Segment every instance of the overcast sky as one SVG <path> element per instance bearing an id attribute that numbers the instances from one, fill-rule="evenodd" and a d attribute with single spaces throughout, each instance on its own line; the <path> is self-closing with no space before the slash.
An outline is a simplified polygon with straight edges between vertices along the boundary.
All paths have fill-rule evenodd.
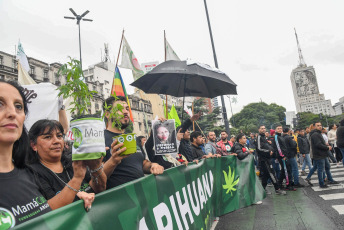
<path id="1" fill-rule="evenodd" d="M 289 111 L 295 109 L 290 78 L 291 71 L 298 65 L 297 47 L 293 28 L 296 28 L 306 64 L 315 68 L 320 91 L 334 104 L 343 96 L 344 54 L 344 0 L 321 1 L 317 0 L 291 0 L 287 1 L 271 0 L 237 0 L 233 1 L 223 0 L 207 0 L 219 66 L 238 86 L 238 103 L 233 106 L 234 113 L 239 112 L 242 107 L 252 102 L 262 101 L 282 105 Z M 123 27 L 125 31 L 125 36 L 140 63 L 154 61 L 162 62 L 164 58 L 164 50 L 163 31 L 166 30 L 167 40 L 181 59 L 189 58 L 214 66 L 214 63 L 203 0 L 158 0 L 92 1 L 88 0 L 74 1 L 61 0 L 57 1 L 35 0 L 0 0 L 0 50 L 14 55 L 14 48 L 20 39 L 27 55 L 49 63 L 56 62 L 65 63 L 68 55 L 79 59 L 78 34 L 76 21 L 66 20 L 62 16 L 73 16 L 68 9 L 72 8 L 79 14 L 89 10 L 87 17 L 95 21 L 81 23 L 83 68 L 101 61 L 101 51 L 105 42 L 109 44 L 111 59 L 114 62 L 117 55 Z M 134 91 L 129 85 L 133 80 L 131 72 L 123 69 L 122 74 L 129 93 Z M 225 98 L 229 112 L 229 100 Z"/>

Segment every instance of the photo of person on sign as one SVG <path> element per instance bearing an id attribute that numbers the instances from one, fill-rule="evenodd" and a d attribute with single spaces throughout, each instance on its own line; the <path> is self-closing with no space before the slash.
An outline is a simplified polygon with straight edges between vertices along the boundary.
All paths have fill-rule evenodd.
<path id="1" fill-rule="evenodd" d="M 168 120 L 164 122 L 159 121 L 155 121 L 153 125 L 153 135 L 157 152 L 157 154 L 169 153 L 177 151 L 176 150 L 176 140 L 175 121 L 173 120 Z"/>

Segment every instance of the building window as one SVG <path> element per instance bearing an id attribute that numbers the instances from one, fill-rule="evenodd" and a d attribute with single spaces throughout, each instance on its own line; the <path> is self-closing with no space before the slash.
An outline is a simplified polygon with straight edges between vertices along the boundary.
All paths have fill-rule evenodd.
<path id="1" fill-rule="evenodd" d="M 14 59 L 13 58 L 12 64 L 12 68 L 17 69 L 18 67 L 18 62 Z"/>
<path id="2" fill-rule="evenodd" d="M 3 65 L 3 56 L 0 56 L 0 65 Z"/>
<path id="3" fill-rule="evenodd" d="M 35 67 L 31 66 L 30 67 L 30 74 L 35 74 Z"/>
<path id="4" fill-rule="evenodd" d="M 44 73 L 44 78 L 48 78 L 48 71 L 45 70 Z"/>
<path id="5" fill-rule="evenodd" d="M 99 104 L 97 102 L 95 105 L 96 110 L 99 110 Z"/>
<path id="6" fill-rule="evenodd" d="M 109 81 L 105 80 L 105 84 L 109 84 Z"/>
<path id="7" fill-rule="evenodd" d="M 96 91 L 96 87 L 97 86 L 93 85 L 93 91 Z"/>
<path id="8" fill-rule="evenodd" d="M 5 78 L 5 76 L 4 75 L 0 75 L 0 80 L 4 80 Z"/>

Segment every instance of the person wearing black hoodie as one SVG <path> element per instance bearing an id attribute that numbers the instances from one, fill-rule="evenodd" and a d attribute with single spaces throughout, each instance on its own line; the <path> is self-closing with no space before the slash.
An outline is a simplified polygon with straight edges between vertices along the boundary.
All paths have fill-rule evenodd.
<path id="1" fill-rule="evenodd" d="M 340 126 L 337 129 L 336 135 L 337 137 L 337 146 L 340 150 L 342 154 L 342 156 L 344 156 L 344 120 L 343 118 L 340 122 Z M 344 164 L 344 157 L 341 158 L 343 158 L 343 166 Z"/>
<path id="2" fill-rule="evenodd" d="M 316 122 L 313 124 L 315 128 L 310 134 L 311 146 L 313 153 L 314 165 L 316 165 L 318 169 L 318 177 L 320 188 L 328 188 L 328 185 L 325 185 L 323 175 L 324 167 L 326 172 L 329 184 L 338 184 L 338 182 L 334 181 L 331 174 L 330 169 L 330 164 L 326 162 L 326 158 L 328 157 L 328 151 L 332 149 L 332 147 L 327 145 L 326 144 L 324 139 L 321 134 L 322 130 L 322 126 L 321 122 Z"/>
<path id="3" fill-rule="evenodd" d="M 273 140 L 272 144 L 274 152 L 281 166 L 281 170 L 279 179 L 278 183 L 280 188 L 282 188 L 282 183 L 285 178 L 286 180 L 286 190 L 295 191 L 297 190 L 292 186 L 293 184 L 291 173 L 291 166 L 289 160 L 290 156 L 284 139 L 282 136 L 282 130 L 283 130 L 281 125 L 280 125 L 276 127 L 275 132 L 275 137 Z M 287 173 L 288 177 L 285 177 Z"/>
<path id="4" fill-rule="evenodd" d="M 305 169 L 307 165 L 310 171 L 312 167 L 310 156 L 310 147 L 309 142 L 306 136 L 305 135 L 305 130 L 303 129 L 301 129 L 297 139 L 298 141 L 299 150 L 302 155 L 304 159 L 302 167 L 301 175 L 304 176 L 306 176 Z"/>
<path id="5" fill-rule="evenodd" d="M 264 125 L 260 125 L 258 131 L 259 129 L 259 134 L 257 138 L 256 144 L 257 148 L 256 149 L 260 163 L 261 169 L 260 167 L 260 171 L 262 175 L 262 185 L 265 190 L 266 188 L 268 179 L 270 179 L 272 183 L 274 186 L 276 193 L 276 195 L 285 195 L 286 193 L 285 191 L 281 191 L 279 186 L 277 182 L 277 177 L 275 172 L 271 164 L 271 157 L 273 154 L 273 149 L 268 142 L 265 135 L 266 129 Z M 266 194 L 271 194 L 268 190 Z"/>
<path id="6" fill-rule="evenodd" d="M 291 130 L 287 127 L 286 126 L 283 130 L 283 135 L 282 135 L 285 141 L 287 148 L 287 150 L 289 154 L 287 155 L 288 161 L 291 167 L 291 170 L 294 184 L 292 185 L 295 187 L 304 187 L 303 185 L 299 183 L 299 177 L 298 166 L 295 156 L 296 158 L 297 152 L 297 144 L 293 136 L 288 134 L 291 134 Z"/>

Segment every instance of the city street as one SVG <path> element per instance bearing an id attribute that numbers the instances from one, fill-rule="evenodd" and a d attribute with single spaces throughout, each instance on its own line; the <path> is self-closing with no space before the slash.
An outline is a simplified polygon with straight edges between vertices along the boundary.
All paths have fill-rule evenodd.
<path id="1" fill-rule="evenodd" d="M 261 229 L 324 229 L 343 229 L 344 223 L 343 215 L 344 213 L 344 169 L 342 165 L 337 168 L 335 164 L 331 164 L 331 172 L 334 179 L 343 184 L 337 185 L 332 185 L 327 189 L 320 189 L 318 185 L 317 175 L 315 173 L 312 177 L 313 187 L 300 188 L 296 191 L 292 192 L 287 191 L 287 196 L 275 196 L 273 187 L 266 188 L 274 194 L 267 196 L 261 205 L 254 205 L 241 209 L 220 217 L 218 223 L 214 223 L 213 227 L 216 225 L 215 229 L 238 229 L 242 230 Z M 300 180 L 305 184 L 305 180 Z M 306 178 L 304 175 L 302 179 Z"/>

